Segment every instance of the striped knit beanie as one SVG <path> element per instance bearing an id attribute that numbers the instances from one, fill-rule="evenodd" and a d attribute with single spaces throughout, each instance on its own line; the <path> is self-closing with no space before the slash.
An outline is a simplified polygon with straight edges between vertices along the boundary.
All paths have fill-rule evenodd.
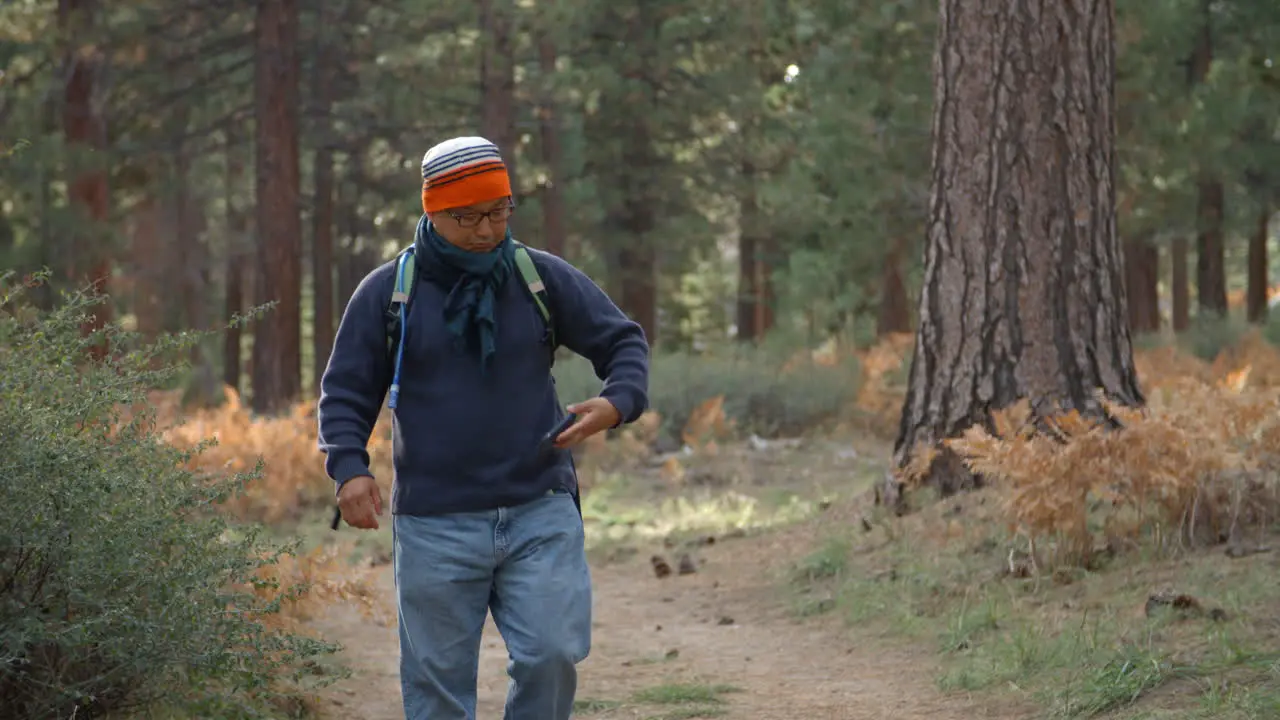
<path id="1" fill-rule="evenodd" d="M 512 195 L 508 173 L 497 146 L 482 137 L 471 136 L 454 138 L 440 143 L 426 152 L 422 164 L 423 185 L 422 198 L 424 211 L 428 213 L 472 205 Z"/>

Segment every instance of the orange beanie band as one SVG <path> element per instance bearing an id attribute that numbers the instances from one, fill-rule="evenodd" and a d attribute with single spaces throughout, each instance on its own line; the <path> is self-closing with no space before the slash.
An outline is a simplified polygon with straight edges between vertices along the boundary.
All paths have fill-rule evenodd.
<path id="1" fill-rule="evenodd" d="M 429 213 L 481 203 L 512 195 L 508 173 L 497 147 L 486 139 L 479 137 L 459 137 L 441 143 L 430 149 L 424 156 L 422 164 L 422 199 L 424 211 Z"/>

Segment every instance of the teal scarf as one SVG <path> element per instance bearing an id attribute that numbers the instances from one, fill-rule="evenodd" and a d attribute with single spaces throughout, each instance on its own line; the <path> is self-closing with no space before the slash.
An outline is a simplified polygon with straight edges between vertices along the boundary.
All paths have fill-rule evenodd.
<path id="1" fill-rule="evenodd" d="M 483 253 L 468 252 L 449 243 L 439 235 L 424 213 L 417 227 L 414 242 L 417 265 L 424 277 L 446 289 L 447 295 L 443 308 L 444 325 L 458 347 L 470 346 L 478 349 L 482 372 L 486 373 L 496 349 L 495 341 L 497 328 L 496 307 L 498 294 L 514 270 L 514 245 L 509 228 L 502 242 L 489 252 Z"/>

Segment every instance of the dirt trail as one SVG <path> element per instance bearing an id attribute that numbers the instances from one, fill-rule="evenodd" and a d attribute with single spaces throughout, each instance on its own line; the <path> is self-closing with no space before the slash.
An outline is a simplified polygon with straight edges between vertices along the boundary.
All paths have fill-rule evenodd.
<path id="1" fill-rule="evenodd" d="M 594 567 L 596 617 L 593 653 L 581 666 L 579 701 L 598 701 L 574 717 L 620 720 L 624 718 L 703 717 L 682 706 L 678 714 L 664 715 L 661 707 L 633 702 L 634 692 L 671 683 L 733 686 L 740 691 L 723 694 L 717 717 L 746 720 L 950 720 L 1011 717 L 952 697 L 943 698 L 933 685 L 935 665 L 927 650 L 875 640 L 862 640 L 833 618 L 799 621 L 789 614 L 785 599 L 763 569 L 771 554 L 766 537 L 726 541 L 701 549 L 698 573 L 656 580 L 646 555 Z M 356 676 L 327 691 L 322 711 L 327 718 L 401 719 L 396 627 L 378 625 L 345 608 L 337 608 L 314 625 L 328 638 L 345 644 L 344 660 L 354 668 Z M 478 718 L 500 719 L 506 690 L 505 648 L 490 619 L 485 632 L 481 662 Z M 379 576 L 389 608 L 393 598 L 390 568 L 385 566 Z"/>

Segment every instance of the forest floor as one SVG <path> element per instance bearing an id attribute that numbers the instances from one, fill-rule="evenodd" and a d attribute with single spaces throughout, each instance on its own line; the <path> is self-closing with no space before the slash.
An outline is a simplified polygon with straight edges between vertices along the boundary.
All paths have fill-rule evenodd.
<path id="1" fill-rule="evenodd" d="M 672 482 L 671 466 L 600 478 L 584 497 L 595 593 L 594 639 L 590 657 L 581 665 L 576 717 L 606 719 L 638 718 L 670 720 L 719 717 L 758 720 L 929 718 L 933 720 L 1020 717 L 939 690 L 935 684 L 937 654 L 917 643 L 857 634 L 833 616 L 807 617 L 798 612 L 785 577 L 813 549 L 824 526 L 855 521 L 846 514 L 878 474 L 884 449 L 824 441 L 791 447 L 775 444 L 729 449 L 719 457 L 692 462 L 682 481 Z M 376 619 L 350 606 L 336 605 L 311 622 L 315 632 L 345 647 L 340 657 L 354 675 L 325 690 L 319 707 L 321 718 L 402 718 L 391 565 L 379 564 L 373 574 L 385 614 Z M 507 688 L 505 647 L 490 617 L 485 629 L 480 670 L 478 718 L 500 718 Z M 365 551 L 385 564 L 390 540 L 385 529 L 361 537 Z M 651 560 L 657 554 L 674 570 L 660 579 Z M 682 574 L 676 569 L 686 553 L 697 571 Z"/>
<path id="2" fill-rule="evenodd" d="M 1038 579 L 1008 573 L 1015 558 L 989 491 L 936 502 L 904 518 L 889 518 L 873 507 L 867 492 L 883 473 L 889 449 L 877 442 L 830 438 L 733 444 L 713 454 L 661 458 L 588 471 L 584 507 L 595 592 L 594 643 L 581 671 L 576 717 L 598 720 L 724 718 L 774 720 L 1118 718 L 1280 718 L 1280 599 L 1280 553 L 1264 552 L 1280 535 L 1259 538 L 1259 552 L 1225 561 L 1220 547 L 1170 560 L 1133 555 L 1107 569 Z M 340 534 L 369 568 L 381 617 L 370 618 L 351 606 L 331 605 L 309 621 L 311 631 L 345 646 L 339 658 L 354 674 L 325 689 L 313 706 L 325 720 L 402 718 L 387 523 L 381 531 L 357 534 L 346 527 Z M 490 620 L 484 634 L 479 687 L 479 718 L 500 718 L 507 688 L 504 644 Z M 1153 596 L 1176 591 L 1226 615 L 1150 619 Z M 693 572 L 657 577 L 651 560 L 656 554 L 675 569 L 686 554 Z"/>

